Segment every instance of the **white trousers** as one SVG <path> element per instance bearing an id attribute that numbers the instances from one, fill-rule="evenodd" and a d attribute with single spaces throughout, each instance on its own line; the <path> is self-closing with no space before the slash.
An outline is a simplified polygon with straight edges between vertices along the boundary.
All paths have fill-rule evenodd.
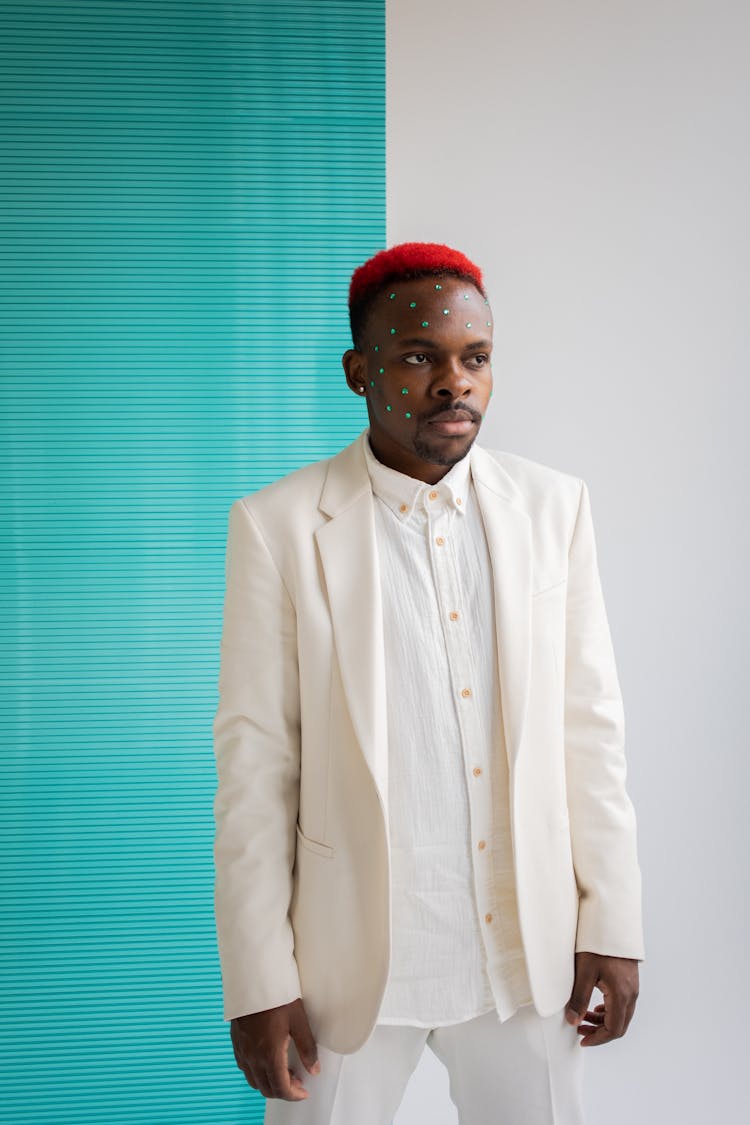
<path id="1" fill-rule="evenodd" d="M 289 1048 L 289 1064 L 310 1093 L 307 1099 L 295 1103 L 271 1098 L 266 1103 L 264 1125 L 390 1125 L 426 1043 L 448 1069 L 451 1099 L 457 1108 L 460 1125 L 583 1125 L 582 1088 L 582 1050 L 576 1029 L 565 1021 L 564 1012 L 542 1019 L 530 1005 L 521 1008 L 502 1024 L 494 1011 L 463 1023 L 432 1029 L 393 1025 L 377 1025 L 367 1042 L 355 1053 L 342 1056 L 319 1045 L 320 1075 L 312 1076 L 303 1068 L 292 1041 Z"/>

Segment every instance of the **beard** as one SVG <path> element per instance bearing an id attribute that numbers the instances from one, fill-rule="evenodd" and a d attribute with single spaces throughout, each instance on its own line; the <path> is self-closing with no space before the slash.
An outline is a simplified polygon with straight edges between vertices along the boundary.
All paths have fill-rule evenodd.
<path id="1" fill-rule="evenodd" d="M 466 456 L 477 437 L 483 416 L 477 411 L 462 404 L 447 404 L 444 408 L 421 420 L 413 442 L 413 450 L 421 460 L 437 465 L 450 467 L 456 464 Z M 474 432 L 463 438 L 459 438 L 453 443 L 449 443 L 454 447 L 449 449 L 446 441 L 430 434 L 430 422 L 445 412 L 459 409 L 470 414 L 475 424 Z"/>

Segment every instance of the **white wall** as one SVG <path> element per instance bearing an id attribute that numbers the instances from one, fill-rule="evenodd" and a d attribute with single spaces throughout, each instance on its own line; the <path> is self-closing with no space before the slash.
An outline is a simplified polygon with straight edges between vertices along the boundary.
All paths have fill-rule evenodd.
<path id="1" fill-rule="evenodd" d="M 485 267 L 496 324 L 495 396 L 481 439 L 584 477 L 590 485 L 602 577 L 627 710 L 630 790 L 638 810 L 645 891 L 647 952 L 638 1014 L 625 1040 L 586 1052 L 589 1125 L 738 1123 L 749 1119 L 744 1059 L 748 1044 L 746 807 L 750 798 L 746 726 L 748 591 L 748 266 L 750 171 L 748 145 L 750 5 L 719 0 L 672 2 L 661 0 L 508 0 L 388 0 L 388 242 L 430 238 L 460 247 Z M 398 1125 L 442 1125 L 456 1120 L 445 1091 L 433 1092 L 434 1060 L 424 1058 L 397 1118 Z"/>

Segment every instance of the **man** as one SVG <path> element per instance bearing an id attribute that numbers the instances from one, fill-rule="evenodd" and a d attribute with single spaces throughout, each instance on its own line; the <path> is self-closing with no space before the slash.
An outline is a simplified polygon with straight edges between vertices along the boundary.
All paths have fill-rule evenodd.
<path id="1" fill-rule="evenodd" d="M 216 911 L 225 996 L 237 1064 L 267 1101 L 268 1125 L 387 1125 L 426 1043 L 445 1062 L 462 1125 L 581 1125 L 581 1051 L 624 1034 L 634 1011 L 642 946 L 634 813 L 625 789 L 622 704 L 598 572 L 588 492 L 582 480 L 510 453 L 491 453 L 474 444 L 491 395 L 492 318 L 480 270 L 457 250 L 414 242 L 383 251 L 354 272 L 349 293 L 353 346 L 342 358 L 348 386 L 367 401 L 369 429 L 336 457 L 301 469 L 231 506 L 219 704 L 214 725 L 217 762 Z M 605 1003 L 589 1009 L 593 987 L 600 987 Z"/>

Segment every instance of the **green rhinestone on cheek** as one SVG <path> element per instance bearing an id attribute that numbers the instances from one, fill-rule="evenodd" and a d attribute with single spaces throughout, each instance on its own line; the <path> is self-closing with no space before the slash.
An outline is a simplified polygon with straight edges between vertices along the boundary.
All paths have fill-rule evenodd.
<path id="1" fill-rule="evenodd" d="M 427 327 L 429 326 L 429 322 L 427 321 L 423 321 L 422 323 L 422 327 Z"/>
<path id="2" fill-rule="evenodd" d="M 416 306 L 416 302 L 412 301 L 409 306 L 411 308 L 415 308 Z"/>
<path id="3" fill-rule="evenodd" d="M 441 311 L 443 311 L 443 315 L 449 315 L 450 311 L 448 308 L 445 308 Z"/>
<path id="4" fill-rule="evenodd" d="M 401 391 L 402 395 L 407 395 L 408 393 L 408 389 L 404 387 Z"/>
<path id="5" fill-rule="evenodd" d="M 405 414 L 405 418 L 409 420 L 412 416 L 410 412 L 406 412 Z"/>
<path id="6" fill-rule="evenodd" d="M 442 289 L 442 285 L 440 284 L 435 284 L 435 290 L 439 291 L 440 290 Z"/>
<path id="7" fill-rule="evenodd" d="M 472 326 L 471 322 L 466 322 L 466 326 L 467 328 L 471 328 Z"/>
<path id="8" fill-rule="evenodd" d="M 375 345 L 374 347 L 374 351 L 377 352 L 379 351 L 379 345 Z"/>
<path id="9" fill-rule="evenodd" d="M 375 383 L 374 380 L 371 380 L 370 382 L 370 386 L 374 388 L 375 387 Z"/>
<path id="10" fill-rule="evenodd" d="M 379 367 L 379 374 L 383 375 L 385 370 L 382 366 L 380 369 Z"/>
<path id="11" fill-rule="evenodd" d="M 395 299 L 396 294 L 394 293 L 396 292 L 392 292 L 389 296 L 389 299 Z"/>
<path id="12" fill-rule="evenodd" d="M 387 405 L 386 408 L 386 410 L 390 412 L 392 409 L 391 405 Z"/>
<path id="13" fill-rule="evenodd" d="M 395 327 L 392 327 L 390 330 L 390 334 L 393 335 L 397 332 L 396 331 Z"/>

